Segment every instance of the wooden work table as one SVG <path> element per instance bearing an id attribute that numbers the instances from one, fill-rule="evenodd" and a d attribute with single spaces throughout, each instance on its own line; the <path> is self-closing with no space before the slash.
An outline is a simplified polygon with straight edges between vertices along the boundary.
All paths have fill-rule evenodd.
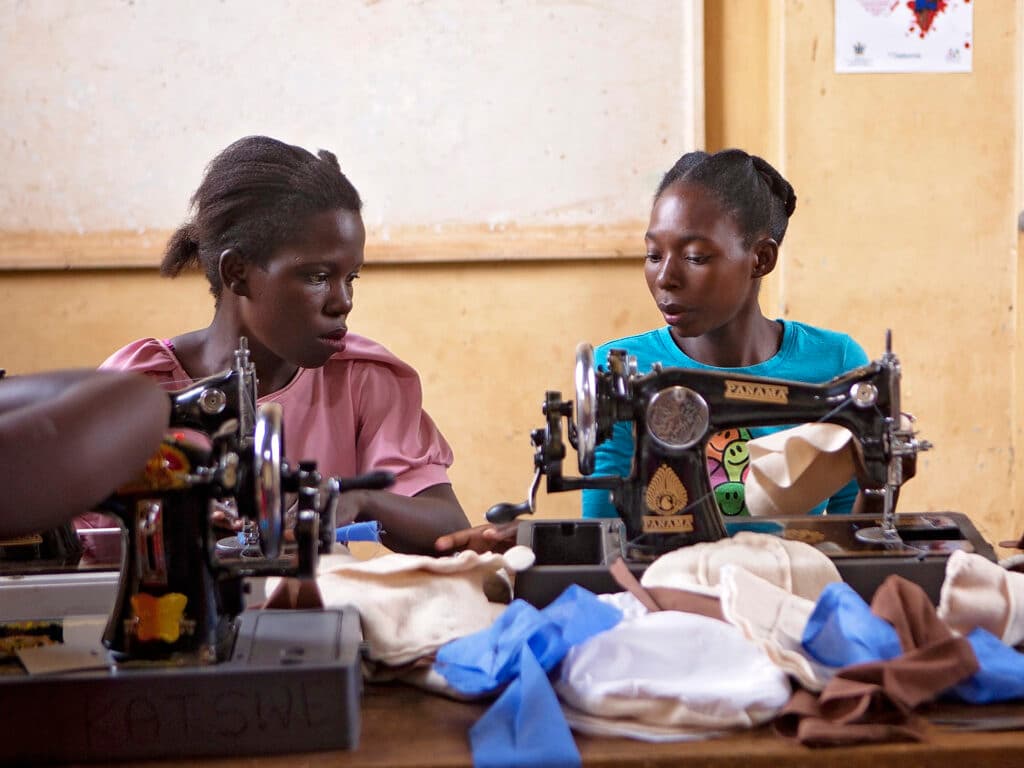
<path id="1" fill-rule="evenodd" d="M 766 727 L 713 740 L 658 744 L 615 738 L 579 736 L 575 737 L 585 766 L 675 766 L 721 768 L 738 768 L 822 766 L 849 768 L 878 768 L 882 766 L 954 768 L 1008 768 L 1024 764 L 1024 730 L 993 732 L 961 732 L 934 728 L 927 743 L 892 743 L 813 750 L 781 739 Z M 120 766 L 144 764 L 147 768 L 197 766 L 225 768 L 262 768 L 393 767 L 442 768 L 473 765 L 467 737 L 468 729 L 487 707 L 483 704 L 459 703 L 400 685 L 367 685 L 363 697 L 361 738 L 358 750 L 347 752 L 323 752 L 111 764 Z M 1011 706 L 942 708 L 943 714 L 996 715 L 1020 716 L 1024 728 L 1024 705 Z"/>

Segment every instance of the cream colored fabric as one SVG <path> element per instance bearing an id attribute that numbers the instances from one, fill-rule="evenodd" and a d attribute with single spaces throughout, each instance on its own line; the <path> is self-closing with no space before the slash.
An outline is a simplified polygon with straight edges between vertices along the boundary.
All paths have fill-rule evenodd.
<path id="1" fill-rule="evenodd" d="M 591 735 L 630 738 L 635 740 L 658 743 L 693 741 L 720 737 L 726 735 L 729 731 L 696 727 L 660 726 L 644 723 L 631 719 L 627 720 L 614 718 L 606 718 L 581 712 L 562 701 L 562 708 L 566 721 L 575 732 Z"/>
<path id="2" fill-rule="evenodd" d="M 363 561 L 348 555 L 330 555 L 321 559 L 317 582 L 326 608 L 354 606 L 360 613 L 363 634 L 370 661 L 397 666 L 433 653 L 446 642 L 489 627 L 511 599 L 511 574 L 531 566 L 535 556 L 528 547 L 516 546 L 502 554 L 465 551 L 449 557 L 436 557 L 393 554 Z M 268 595 L 276 586 L 271 579 L 268 583 Z"/>
<path id="3" fill-rule="evenodd" d="M 750 457 L 749 471 L 744 483 L 746 504 L 752 516 L 779 516 L 805 514 L 840 489 L 855 476 L 853 436 L 846 428 L 821 422 L 801 425 L 751 440 L 747 444 Z"/>
<path id="4" fill-rule="evenodd" d="M 937 612 L 939 617 L 955 630 L 965 635 L 976 627 L 982 627 L 1012 647 L 1024 642 L 1024 573 L 1012 572 L 980 555 L 956 550 L 948 559 Z"/>
<path id="5" fill-rule="evenodd" d="M 645 588 L 661 586 L 720 595 L 720 571 L 724 565 L 736 564 L 787 592 L 815 602 L 827 583 L 841 580 L 837 569 L 831 559 L 811 545 L 766 534 L 742 531 L 732 537 L 713 542 L 702 543 L 669 552 L 655 560 L 642 576 L 641 583 Z"/>
<path id="6" fill-rule="evenodd" d="M 563 660 L 556 689 L 564 701 L 583 714 L 667 728 L 719 730 L 724 728 L 751 727 L 770 720 L 790 698 L 791 690 L 786 676 L 763 652 L 744 638 L 734 626 L 710 617 L 674 611 L 653 612 L 622 623 L 572 648 Z"/>
<path id="7" fill-rule="evenodd" d="M 804 688 L 816 692 L 821 690 L 832 674 L 831 670 L 815 661 L 803 651 L 801 641 L 807 621 L 814 609 L 816 602 L 792 594 L 751 573 L 739 565 L 726 565 L 720 570 L 721 606 L 726 620 L 738 628 L 744 637 L 761 649 L 775 664 L 798 680 Z"/>

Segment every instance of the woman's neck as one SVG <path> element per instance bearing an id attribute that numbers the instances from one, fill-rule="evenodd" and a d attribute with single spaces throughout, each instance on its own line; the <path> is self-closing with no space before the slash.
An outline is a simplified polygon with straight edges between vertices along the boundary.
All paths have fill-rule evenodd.
<path id="1" fill-rule="evenodd" d="M 781 347 L 783 332 L 782 324 L 759 314 L 748 323 L 734 323 L 698 337 L 679 337 L 673 327 L 669 331 L 677 346 L 689 357 L 706 365 L 725 368 L 744 368 L 765 362 L 778 353 Z"/>
<path id="2" fill-rule="evenodd" d="M 213 375 L 228 369 L 234 365 L 234 354 L 238 347 L 240 337 L 248 334 L 236 324 L 226 322 L 216 316 L 210 326 L 202 330 L 194 331 L 172 339 L 176 356 L 191 378 L 198 379 Z M 264 395 L 273 393 L 284 387 L 295 377 L 298 367 L 273 354 L 249 335 L 248 340 L 250 356 L 256 370 L 259 394 Z"/>

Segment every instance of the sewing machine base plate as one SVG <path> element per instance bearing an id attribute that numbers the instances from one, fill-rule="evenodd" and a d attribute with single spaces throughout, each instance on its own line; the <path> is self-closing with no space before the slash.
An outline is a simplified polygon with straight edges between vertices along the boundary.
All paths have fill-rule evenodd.
<path id="1" fill-rule="evenodd" d="M 833 560 L 842 578 L 868 602 L 888 575 L 897 574 L 922 586 L 933 602 L 937 604 L 948 555 L 957 550 L 976 553 L 995 561 L 995 552 L 964 514 L 952 512 L 898 514 L 897 526 L 903 544 L 885 547 L 863 543 L 855 537 L 858 530 L 878 525 L 878 517 L 870 515 L 816 516 L 786 518 L 726 518 L 726 527 L 730 534 L 745 530 L 771 534 L 812 544 Z M 638 578 L 650 563 L 631 555 L 628 543 L 622 544 L 622 523 L 618 519 L 568 520 L 524 520 L 520 522 L 516 543 L 531 547 L 536 553 L 536 565 L 516 576 L 515 595 L 539 607 L 547 605 L 571 584 L 576 583 L 597 594 L 621 591 L 606 567 L 621 555 Z"/>
<path id="2" fill-rule="evenodd" d="M 0 718 L 5 730 L 3 753 L 13 763 L 231 756 L 357 748 L 360 726 L 361 681 L 359 616 L 355 610 L 244 611 L 231 658 L 221 664 L 185 666 L 147 664 L 121 665 L 111 669 L 39 676 L 21 675 L 0 676 Z"/>

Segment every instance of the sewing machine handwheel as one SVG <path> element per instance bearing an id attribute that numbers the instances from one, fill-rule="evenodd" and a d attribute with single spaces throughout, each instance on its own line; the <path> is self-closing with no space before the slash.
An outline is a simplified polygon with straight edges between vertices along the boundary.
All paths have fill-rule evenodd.
<path id="1" fill-rule="evenodd" d="M 261 405 L 255 426 L 253 474 L 256 508 L 264 557 L 273 558 L 279 556 L 283 527 L 281 478 L 283 447 L 282 407 L 277 402 Z"/>
<path id="2" fill-rule="evenodd" d="M 595 467 L 595 450 L 597 442 L 597 417 L 596 376 L 594 364 L 594 351 L 592 345 L 582 341 L 576 348 L 575 381 L 575 428 L 577 439 L 577 448 L 579 471 L 584 475 L 592 475 Z"/>

